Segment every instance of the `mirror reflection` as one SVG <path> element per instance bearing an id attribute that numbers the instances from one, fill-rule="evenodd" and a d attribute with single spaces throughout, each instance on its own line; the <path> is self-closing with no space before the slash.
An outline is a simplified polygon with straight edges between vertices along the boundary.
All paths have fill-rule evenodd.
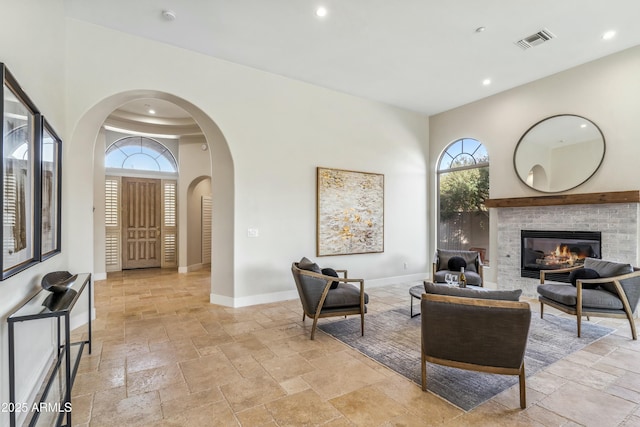
<path id="1" fill-rule="evenodd" d="M 585 182 L 596 172 L 603 160 L 605 151 L 605 139 L 599 127 L 586 118 L 575 115 L 559 115 L 547 118 L 533 125 L 520 139 L 516 147 L 514 155 L 514 165 L 516 173 L 522 182 L 534 189 L 543 192 L 560 192 L 574 188 Z"/>

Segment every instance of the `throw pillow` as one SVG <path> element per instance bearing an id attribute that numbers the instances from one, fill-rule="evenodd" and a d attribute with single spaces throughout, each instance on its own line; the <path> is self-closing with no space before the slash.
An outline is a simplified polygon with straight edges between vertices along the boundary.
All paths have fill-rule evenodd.
<path id="1" fill-rule="evenodd" d="M 321 269 L 317 264 L 305 257 L 303 257 L 298 264 L 298 267 L 301 269 L 315 272 L 320 274 L 322 273 Z"/>
<path id="2" fill-rule="evenodd" d="M 439 284 L 435 284 L 424 280 L 425 293 L 471 298 L 497 300 L 518 301 L 522 291 L 521 289 L 513 290 L 490 290 L 483 288 L 462 288 Z"/>
<path id="3" fill-rule="evenodd" d="M 467 264 L 464 258 L 458 256 L 454 256 L 449 259 L 448 262 L 447 267 L 448 265 L 448 270 L 453 271 L 459 272 L 462 268 L 466 268 Z"/>
<path id="4" fill-rule="evenodd" d="M 334 269 L 330 268 L 323 268 L 320 272 L 324 275 L 335 277 L 339 277 L 337 272 Z M 330 289 L 335 289 L 338 287 L 339 283 L 338 281 L 333 281 L 330 287 Z"/>
<path id="5" fill-rule="evenodd" d="M 599 273 L 595 270 L 588 268 L 583 268 L 576 270 L 572 271 L 569 275 L 569 281 L 575 288 L 577 279 L 593 279 L 600 278 Z M 600 284 L 595 284 L 583 283 L 583 289 L 593 289 L 597 288 Z"/>

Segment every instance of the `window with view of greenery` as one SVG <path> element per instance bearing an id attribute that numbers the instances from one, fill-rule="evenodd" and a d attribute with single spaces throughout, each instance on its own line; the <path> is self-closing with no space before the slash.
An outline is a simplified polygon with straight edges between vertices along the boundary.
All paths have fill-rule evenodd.
<path id="1" fill-rule="evenodd" d="M 488 264 L 487 256 L 489 252 L 489 213 L 483 202 L 489 197 L 489 159 L 486 149 L 479 141 L 469 138 L 465 138 L 456 141 L 449 145 L 442 155 L 438 165 L 439 206 L 438 219 L 438 248 L 443 249 L 466 250 L 472 249 L 481 252 L 483 263 Z"/>

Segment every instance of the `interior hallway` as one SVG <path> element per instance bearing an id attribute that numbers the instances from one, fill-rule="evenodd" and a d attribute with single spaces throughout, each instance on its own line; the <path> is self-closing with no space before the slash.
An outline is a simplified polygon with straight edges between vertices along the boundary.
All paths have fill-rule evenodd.
<path id="1" fill-rule="evenodd" d="M 419 386 L 318 330 L 315 341 L 309 341 L 311 320 L 302 321 L 302 311 L 298 300 L 234 309 L 209 304 L 210 279 L 208 270 L 179 275 L 175 272 L 154 269 L 110 273 L 108 279 L 94 283 L 96 314 L 93 335 L 93 355 L 83 354 L 73 390 L 73 422 L 74 426 L 388 426 L 580 426 L 640 426 L 640 341 L 632 341 L 627 321 L 615 319 L 591 319 L 618 328 L 616 332 L 527 379 L 527 410 L 520 410 L 517 385 L 467 414 L 431 393 L 422 392 Z M 369 314 L 409 304 L 408 289 L 416 282 L 366 289 L 370 296 Z M 75 338 L 86 333 L 86 326 L 74 331 Z M 531 301 L 533 310 L 538 311 L 538 303 Z M 547 307 L 545 312 L 559 313 Z"/>

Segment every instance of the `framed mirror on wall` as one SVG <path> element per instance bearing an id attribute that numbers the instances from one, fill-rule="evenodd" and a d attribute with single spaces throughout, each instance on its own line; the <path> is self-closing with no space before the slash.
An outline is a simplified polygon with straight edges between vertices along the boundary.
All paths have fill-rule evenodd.
<path id="1" fill-rule="evenodd" d="M 0 128 L 2 159 L 0 166 L 0 194 L 2 209 L 0 213 L 2 228 L 0 237 L 2 241 L 2 255 L 0 259 L 0 280 L 3 280 L 61 251 L 60 237 L 61 173 L 61 140 L 47 122 L 4 64 L 0 63 L 3 83 L 2 88 L 3 101 L 1 105 L 2 124 Z"/>
<path id="2" fill-rule="evenodd" d="M 594 175 L 602 163 L 605 153 L 605 139 L 600 129 L 594 122 L 581 116 L 569 114 L 564 114 L 546 118 L 538 122 L 528 129 L 519 140 L 514 153 L 514 168 L 519 179 L 529 187 L 541 192 L 554 193 L 570 190 L 582 184 Z"/>

